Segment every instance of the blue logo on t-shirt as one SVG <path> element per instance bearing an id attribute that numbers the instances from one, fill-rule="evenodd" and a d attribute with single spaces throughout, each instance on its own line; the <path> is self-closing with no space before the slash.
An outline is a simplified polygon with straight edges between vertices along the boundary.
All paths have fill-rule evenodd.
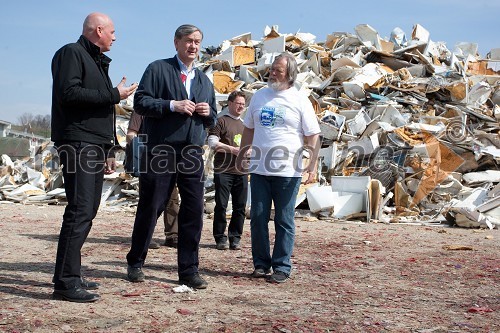
<path id="1" fill-rule="evenodd" d="M 260 118 L 260 122 L 262 126 L 267 127 L 274 127 L 275 125 L 275 108 L 269 107 L 263 107 L 261 110 Z"/>
<path id="2" fill-rule="evenodd" d="M 260 122 L 263 127 L 271 127 L 279 126 L 284 124 L 285 114 L 286 113 L 284 108 L 280 106 L 276 107 L 273 107 L 265 106 L 261 109 L 260 118 Z"/>

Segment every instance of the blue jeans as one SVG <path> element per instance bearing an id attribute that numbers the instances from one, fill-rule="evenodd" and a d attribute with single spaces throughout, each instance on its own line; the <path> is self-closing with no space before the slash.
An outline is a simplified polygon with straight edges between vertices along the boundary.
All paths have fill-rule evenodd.
<path id="1" fill-rule="evenodd" d="M 292 266 L 291 261 L 291 257 L 294 246 L 295 231 L 294 214 L 296 198 L 302 177 L 289 177 L 267 176 L 252 174 L 250 178 L 251 190 L 251 232 L 252 254 L 254 267 L 268 269 L 272 267 L 274 271 L 281 271 L 290 276 Z M 270 217 L 272 201 L 274 202 L 275 216 L 274 215 L 275 237 L 274 247 L 271 256 L 270 251 L 269 229 L 268 225 Z"/>

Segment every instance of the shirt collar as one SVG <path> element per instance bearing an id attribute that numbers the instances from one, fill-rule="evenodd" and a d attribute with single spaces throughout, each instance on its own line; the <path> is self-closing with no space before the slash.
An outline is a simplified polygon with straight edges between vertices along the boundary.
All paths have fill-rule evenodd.
<path id="1" fill-rule="evenodd" d="M 188 71 L 188 67 L 181 61 L 177 55 L 175 56 L 178 62 L 181 72 L 186 73 L 184 74 L 189 74 L 194 71 L 195 68 L 194 65 L 192 66 L 191 71 Z"/>
<path id="2" fill-rule="evenodd" d="M 240 119 L 242 118 L 239 116 L 235 116 L 230 113 L 229 114 L 229 110 L 228 113 L 226 115 L 232 118 L 237 120 Z"/>

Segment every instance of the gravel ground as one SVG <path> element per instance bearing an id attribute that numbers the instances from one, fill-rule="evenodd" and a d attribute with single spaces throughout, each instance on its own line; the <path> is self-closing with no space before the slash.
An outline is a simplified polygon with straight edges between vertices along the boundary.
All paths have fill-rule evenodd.
<path id="1" fill-rule="evenodd" d="M 297 219 L 296 240 L 293 276 L 287 283 L 276 285 L 248 276 L 252 271 L 249 224 L 245 225 L 242 251 L 216 251 L 211 234 L 211 220 L 206 218 L 200 248 L 200 271 L 209 283 L 208 289 L 191 293 L 174 293 L 173 288 L 177 286 L 176 250 L 166 247 L 150 250 L 145 268 L 146 282 L 134 285 L 126 281 L 126 254 L 129 248 L 134 212 L 129 210 L 113 211 L 106 209 L 100 211 L 82 251 L 82 265 L 87 278 L 101 283 L 100 300 L 87 305 L 53 300 L 51 279 L 63 206 L 37 206 L 4 203 L 0 207 L 0 331 L 5 332 L 423 332 L 500 332 L 500 234 L 498 230 L 478 230 L 437 226 L 316 221 Z M 158 225 L 154 238 L 161 243 L 162 231 Z"/>

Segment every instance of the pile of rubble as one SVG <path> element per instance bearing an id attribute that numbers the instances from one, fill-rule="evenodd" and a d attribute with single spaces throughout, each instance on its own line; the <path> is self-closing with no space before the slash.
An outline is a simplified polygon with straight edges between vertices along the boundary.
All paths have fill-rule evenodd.
<path id="1" fill-rule="evenodd" d="M 266 85 L 269 67 L 277 54 L 286 51 L 293 53 L 300 67 L 296 87 L 307 94 L 313 105 L 322 131 L 322 144 L 317 183 L 300 189 L 296 205 L 298 214 L 327 219 L 363 219 L 368 221 L 455 224 L 466 227 L 494 227 L 500 225 L 500 140 L 499 135 L 500 105 L 500 48 L 491 50 L 485 58 L 479 56 L 477 43 L 461 43 L 451 52 L 444 43 L 431 41 L 429 31 L 416 23 L 409 38 L 400 28 L 393 29 L 390 38 L 384 39 L 369 25 L 362 24 L 355 27 L 355 34 L 337 32 L 327 36 L 325 42 L 315 42 L 316 37 L 308 33 L 283 34 L 274 26 L 265 28 L 264 36 L 260 41 L 253 40 L 250 33 L 243 34 L 204 50 L 199 66 L 213 80 L 220 112 L 226 107 L 228 94 L 237 89 L 244 91 L 249 101 L 255 92 Z M 3 200 L 28 202 L 60 199 L 62 182 L 59 169 L 44 169 L 46 163 L 41 153 L 39 166 L 46 183 L 28 166 L 15 179 L 16 167 L 1 171 L 0 188 Z M 137 200 L 137 180 L 122 173 L 107 176 L 106 186 L 103 190 L 103 203 L 107 206 L 132 206 Z M 133 106 L 131 98 L 116 107 L 119 112 L 117 128 L 123 147 L 128 117 Z M 214 197 L 210 166 L 210 153 L 207 148 L 207 169 L 206 198 L 207 208 Z"/>

